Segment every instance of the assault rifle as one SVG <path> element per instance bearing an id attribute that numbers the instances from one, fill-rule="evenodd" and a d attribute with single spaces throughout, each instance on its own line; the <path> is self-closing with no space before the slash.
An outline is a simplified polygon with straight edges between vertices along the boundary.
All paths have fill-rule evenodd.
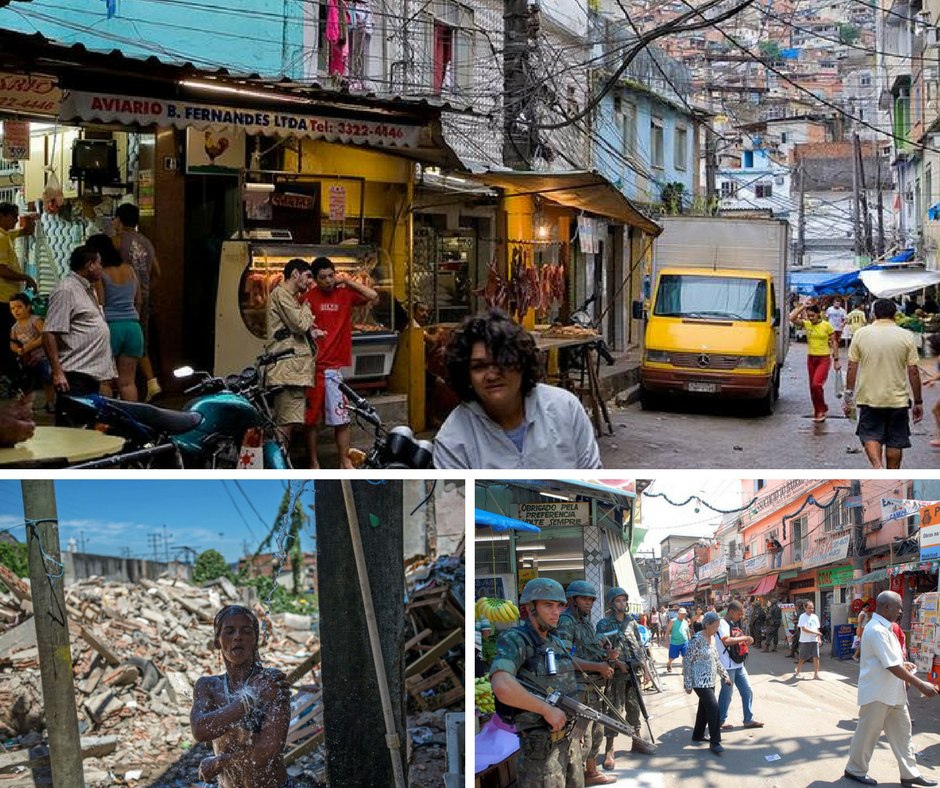
<path id="1" fill-rule="evenodd" d="M 569 723 L 568 735 L 577 740 L 583 736 L 589 724 L 597 722 L 609 729 L 628 736 L 646 746 L 646 742 L 636 735 L 632 727 L 626 723 L 604 714 L 584 704 L 557 691 L 550 692 L 531 682 L 517 675 L 516 679 L 525 689 L 573 718 L 573 723 Z"/>
<path id="2" fill-rule="evenodd" d="M 655 744 L 655 737 L 652 731 L 641 687 L 634 667 L 631 661 L 624 659 L 630 681 L 635 691 L 639 707 L 650 734 L 651 742 Z M 610 641 L 614 643 L 614 648 L 619 648 L 623 658 L 623 646 L 625 643 L 622 630 L 618 630 L 607 633 L 601 633 L 599 637 L 610 639 L 614 636 L 618 637 L 616 641 Z M 635 658 L 636 654 L 630 654 Z"/>

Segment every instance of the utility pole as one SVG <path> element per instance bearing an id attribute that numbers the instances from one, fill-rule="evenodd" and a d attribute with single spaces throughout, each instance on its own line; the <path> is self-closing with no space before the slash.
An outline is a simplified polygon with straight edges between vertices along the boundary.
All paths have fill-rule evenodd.
<path id="1" fill-rule="evenodd" d="M 82 548 L 82 554 L 86 553 L 86 543 L 83 529 L 80 533 Z"/>
<path id="2" fill-rule="evenodd" d="M 76 710 L 67 616 L 65 610 L 63 567 L 59 564 L 60 556 L 57 513 L 53 480 L 21 480 L 24 514 L 27 521 L 27 539 L 32 600 L 34 611 L 46 724 L 48 733 L 53 784 L 60 788 L 83 788 L 84 780 L 81 747 Z"/>
<path id="3" fill-rule="evenodd" d="M 799 176 L 798 235 L 797 244 L 798 248 L 797 255 L 798 264 L 802 267 L 805 263 L 804 259 L 805 253 L 805 173 L 803 159 L 801 156 L 798 163 L 799 170 Z"/>
<path id="4" fill-rule="evenodd" d="M 529 0 L 506 0 L 504 20 L 504 163 L 514 169 L 529 169 L 532 155 L 531 144 L 533 129 L 528 125 L 534 119 L 534 113 L 524 113 L 526 99 L 532 100 L 527 91 L 528 76 L 529 16 Z"/>
<path id="5" fill-rule="evenodd" d="M 167 535 L 167 528 L 166 524 L 163 524 L 164 536 L 163 534 L 165 561 L 169 564 L 169 541 L 173 541 L 173 535 Z"/>
<path id="6" fill-rule="evenodd" d="M 884 218 L 883 213 L 883 198 L 881 172 L 881 159 L 879 155 L 877 162 L 877 179 L 878 201 L 877 207 L 878 223 L 878 240 L 877 253 L 880 258 L 885 254 Z"/>
<path id="7" fill-rule="evenodd" d="M 853 229 L 856 263 L 862 253 L 861 240 L 860 205 L 859 188 L 858 156 L 853 154 L 853 165 L 852 169 L 853 177 Z M 856 146 L 858 142 L 858 138 L 856 134 L 855 140 Z"/>
<path id="8" fill-rule="evenodd" d="M 158 554 L 158 545 L 160 538 L 159 533 L 148 533 L 148 540 L 153 550 L 153 559 L 155 563 L 159 561 Z"/>
<path id="9" fill-rule="evenodd" d="M 863 532 L 863 507 L 855 507 L 853 510 L 853 571 L 854 579 L 858 579 L 865 574 L 864 567 L 865 559 L 863 553 L 865 545 L 865 538 Z M 851 495 L 857 497 L 861 498 L 861 484 L 860 480 L 851 480 Z"/>
<path id="10" fill-rule="evenodd" d="M 711 206 L 716 202 L 717 192 L 716 180 L 718 164 L 717 157 L 717 136 L 713 128 L 710 124 L 704 124 L 705 132 L 705 171 L 706 203 L 709 213 L 711 213 Z"/>
<path id="11" fill-rule="evenodd" d="M 872 233 L 872 219 L 869 208 L 860 138 L 857 131 L 854 135 L 855 153 L 858 171 L 858 182 L 859 192 L 858 197 L 860 201 L 862 213 L 861 218 L 861 228 L 864 233 L 864 249 L 870 257 L 874 257 L 874 247 Z"/>

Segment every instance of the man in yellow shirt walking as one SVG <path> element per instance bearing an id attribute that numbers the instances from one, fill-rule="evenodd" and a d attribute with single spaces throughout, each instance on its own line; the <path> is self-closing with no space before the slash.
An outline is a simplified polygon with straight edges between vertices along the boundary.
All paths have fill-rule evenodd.
<path id="1" fill-rule="evenodd" d="M 807 337 L 807 364 L 811 397 L 814 409 L 813 421 L 818 423 L 825 420 L 828 409 L 825 399 L 824 389 L 831 365 L 831 359 L 835 358 L 835 369 L 841 369 L 840 365 L 834 330 L 831 324 L 822 317 L 819 306 L 813 302 L 808 302 L 795 308 L 790 314 L 789 318 L 791 323 L 804 329 Z"/>
<path id="2" fill-rule="evenodd" d="M 24 285 L 36 290 L 36 283 L 31 277 L 23 273 L 15 251 L 13 242 L 16 238 L 33 234 L 32 225 L 22 229 L 14 229 L 18 221 L 18 209 L 16 205 L 8 202 L 0 202 L 0 360 L 5 371 L 9 371 L 10 366 L 13 362 L 13 355 L 9 349 L 10 331 L 14 323 L 9 304 L 11 297 L 22 290 Z"/>
<path id="3" fill-rule="evenodd" d="M 921 382 L 918 366 L 919 358 L 912 333 L 895 324 L 896 303 L 889 299 L 878 299 L 873 303 L 873 323 L 853 336 L 850 347 L 843 406 L 848 414 L 856 400 L 858 405 L 858 434 L 872 468 L 900 469 L 904 449 L 911 446 L 908 410 L 912 409 L 914 424 L 923 418 Z M 857 397 L 854 389 L 858 377 Z"/>

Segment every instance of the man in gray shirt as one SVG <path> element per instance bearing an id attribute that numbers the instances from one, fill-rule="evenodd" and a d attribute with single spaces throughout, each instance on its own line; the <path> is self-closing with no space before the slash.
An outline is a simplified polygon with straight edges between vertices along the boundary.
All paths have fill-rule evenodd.
<path id="1" fill-rule="evenodd" d="M 73 251 L 70 260 L 70 272 L 56 287 L 50 297 L 48 312 L 43 327 L 42 343 L 51 366 L 54 386 L 57 392 L 79 395 L 98 393 L 101 381 L 117 377 L 110 346 L 110 332 L 94 289 L 94 283 L 102 277 L 102 264 L 97 252 L 89 247 L 81 246 Z M 63 426 L 67 420 L 60 404 L 61 398 L 57 397 L 56 410 L 56 423 Z"/>
<path id="2" fill-rule="evenodd" d="M 538 383 L 540 372 L 538 353 L 532 336 L 502 312 L 495 310 L 467 319 L 455 332 L 446 352 L 446 359 L 451 385 L 462 401 L 446 420 L 435 438 L 434 465 L 441 469 L 519 469 L 526 468 L 591 469 L 603 467 L 592 425 L 579 400 L 568 391 Z"/>

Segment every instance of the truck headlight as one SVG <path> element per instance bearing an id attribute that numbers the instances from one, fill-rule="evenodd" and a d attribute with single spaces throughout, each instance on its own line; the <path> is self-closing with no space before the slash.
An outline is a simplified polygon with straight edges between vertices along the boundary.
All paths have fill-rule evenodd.
<path id="1" fill-rule="evenodd" d="M 741 369 L 762 369 L 766 368 L 768 356 L 765 355 L 761 356 L 743 356 L 739 357 L 737 367 Z"/>
<path id="2" fill-rule="evenodd" d="M 671 355 L 669 351 L 655 350 L 648 350 L 646 352 L 646 361 L 654 363 L 671 363 Z"/>

